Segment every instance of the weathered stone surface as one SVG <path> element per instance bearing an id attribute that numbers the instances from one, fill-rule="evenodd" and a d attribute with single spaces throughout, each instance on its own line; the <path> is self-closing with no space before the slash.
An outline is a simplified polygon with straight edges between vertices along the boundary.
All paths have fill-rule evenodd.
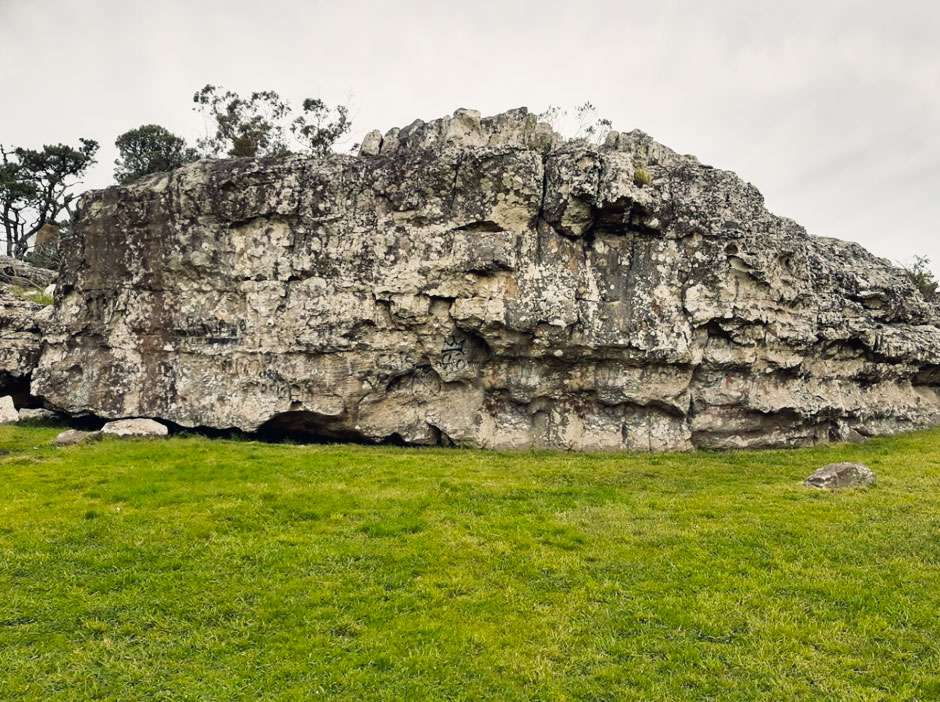
<path id="1" fill-rule="evenodd" d="M 127 419 L 109 422 L 105 424 L 101 431 L 105 435 L 109 435 L 124 438 L 157 437 L 168 436 L 168 428 L 164 425 L 151 419 L 143 418 L 136 418 L 134 419 Z"/>
<path id="2" fill-rule="evenodd" d="M 41 408 L 21 408 L 18 412 L 18 421 L 24 421 L 41 420 L 54 419 L 58 416 L 55 412 Z"/>
<path id="3" fill-rule="evenodd" d="M 41 305 L 21 298 L 9 292 L 4 286 L 0 284 L 0 393 L 8 393 L 16 395 L 20 403 L 24 402 L 28 398 L 31 373 L 39 359 L 42 338 L 41 323 L 52 314 L 52 310 Z"/>
<path id="4" fill-rule="evenodd" d="M 842 462 L 827 465 L 817 470 L 804 481 L 806 485 L 822 489 L 837 489 L 857 487 L 865 487 L 875 484 L 877 475 L 869 468 L 861 464 L 848 462 Z"/>
<path id="5" fill-rule="evenodd" d="M 830 434 L 832 440 L 838 442 L 844 442 L 859 445 L 867 443 L 867 437 L 862 434 L 858 431 L 848 426 L 843 423 L 839 422 L 834 427 Z"/>
<path id="6" fill-rule="evenodd" d="M 42 289 L 53 283 L 57 273 L 51 270 L 34 266 L 14 258 L 0 255 L 0 284 L 17 286 L 21 287 Z"/>
<path id="7" fill-rule="evenodd" d="M 18 420 L 18 415 L 12 396 L 2 396 L 0 399 L 0 425 L 7 424 L 15 424 Z"/>
<path id="8" fill-rule="evenodd" d="M 74 430 L 70 429 L 59 434 L 52 440 L 52 444 L 58 446 L 65 446 L 101 440 L 102 436 L 102 432 L 98 431 L 90 432 Z"/>
<path id="9" fill-rule="evenodd" d="M 323 436 L 429 444 L 455 442 L 491 448 L 539 446 L 584 450 L 678 450 L 696 447 L 797 446 L 923 427 L 940 421 L 940 320 L 896 268 L 851 243 L 808 236 L 795 222 L 769 214 L 758 191 L 734 175 L 673 152 L 641 132 L 612 133 L 601 148 L 563 140 L 523 109 L 486 119 L 468 109 L 454 116 L 366 137 L 360 156 L 206 161 L 85 196 L 75 225 L 80 245 L 70 252 L 56 292 L 55 314 L 32 389 L 61 409 L 108 417 L 153 416 L 187 426 L 295 431 Z M 638 167 L 653 176 L 649 186 L 634 177 Z"/>

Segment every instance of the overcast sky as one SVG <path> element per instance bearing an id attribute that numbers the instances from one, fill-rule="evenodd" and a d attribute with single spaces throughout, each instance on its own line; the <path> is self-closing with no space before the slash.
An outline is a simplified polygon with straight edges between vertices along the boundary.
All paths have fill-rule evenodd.
<path id="1" fill-rule="evenodd" d="M 91 188 L 111 184 L 117 134 L 145 123 L 158 123 L 193 141 L 202 133 L 203 121 L 192 109 L 192 93 L 208 82 L 241 92 L 271 89 L 298 104 L 306 95 L 352 106 L 356 134 L 436 118 L 464 106 L 492 114 L 522 105 L 541 112 L 550 104 L 572 107 L 588 99 L 623 132 L 638 127 L 678 151 L 737 173 L 760 188 L 771 210 L 799 221 L 812 233 L 858 241 L 877 254 L 897 261 L 928 254 L 940 273 L 940 3 L 933 1 L 751 0 L 633 0 L 564 2 L 462 1 L 337 2 L 266 0 L 0 0 L 0 68 L 5 102 L 0 112 L 0 143 L 33 147 L 87 136 L 101 142 L 100 163 L 85 182 Z"/>

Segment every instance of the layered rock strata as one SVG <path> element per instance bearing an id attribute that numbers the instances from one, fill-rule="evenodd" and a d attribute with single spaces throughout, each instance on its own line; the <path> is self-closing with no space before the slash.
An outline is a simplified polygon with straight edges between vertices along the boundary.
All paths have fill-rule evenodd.
<path id="1" fill-rule="evenodd" d="M 76 226 L 80 246 L 71 252 L 59 280 L 54 316 L 32 389 L 60 410 L 110 417 L 154 417 L 185 426 L 274 430 L 343 439 L 396 440 L 417 444 L 457 443 L 490 448 L 552 447 L 581 450 L 665 451 L 705 447 L 796 446 L 922 427 L 940 421 L 940 320 L 897 269 L 854 244 L 808 236 L 795 222 L 769 214 L 758 191 L 735 175 L 677 154 L 640 132 L 611 133 L 601 147 L 562 139 L 523 109 L 486 119 L 467 109 L 443 119 L 365 137 L 360 156 L 206 161 L 85 196 Z"/>

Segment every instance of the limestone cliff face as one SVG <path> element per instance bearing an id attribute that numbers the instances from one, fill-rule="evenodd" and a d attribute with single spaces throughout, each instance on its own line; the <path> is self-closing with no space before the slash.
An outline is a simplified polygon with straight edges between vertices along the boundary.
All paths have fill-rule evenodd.
<path id="1" fill-rule="evenodd" d="M 654 451 L 699 447 L 792 446 L 921 427 L 940 421 L 940 319 L 896 269 L 853 244 L 808 236 L 798 224 L 768 213 L 757 190 L 734 175 L 672 152 L 642 133 L 612 134 L 601 148 L 564 141 L 522 109 L 488 119 L 463 109 L 452 117 L 366 137 L 360 156 L 207 161 L 86 196 L 76 225 L 81 241 L 60 277 L 54 317 L 31 390 L 59 408 L 111 417 L 149 416 L 188 426 L 274 428 L 323 436 L 429 444 L 455 442 L 490 448 L 544 447 Z M 644 186 L 638 168 L 653 176 Z"/>

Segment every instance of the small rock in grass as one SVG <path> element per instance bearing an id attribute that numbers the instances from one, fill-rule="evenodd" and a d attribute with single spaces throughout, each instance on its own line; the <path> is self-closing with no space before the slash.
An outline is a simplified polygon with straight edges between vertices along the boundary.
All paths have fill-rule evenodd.
<path id="1" fill-rule="evenodd" d="M 856 463 L 843 462 L 829 464 L 817 470 L 804 481 L 805 485 L 822 489 L 837 489 L 857 487 L 867 487 L 876 483 L 876 474 L 866 466 Z"/>
<path id="2" fill-rule="evenodd" d="M 168 432 L 168 428 L 164 425 L 151 419 L 142 418 L 113 421 L 108 423 L 102 428 L 102 434 L 124 438 L 153 437 L 167 436 Z"/>
<path id="3" fill-rule="evenodd" d="M 18 421 L 21 421 L 55 419 L 57 415 L 53 411 L 41 408 L 35 409 L 23 408 L 19 410 L 18 417 Z"/>
<path id="4" fill-rule="evenodd" d="M 52 444 L 58 446 L 64 446 L 100 440 L 103 434 L 99 431 L 91 432 L 72 430 L 68 430 L 59 434 L 53 439 Z"/>
<path id="5" fill-rule="evenodd" d="M 19 417 L 11 396 L 0 397 L 0 424 L 14 424 L 18 421 Z"/>

